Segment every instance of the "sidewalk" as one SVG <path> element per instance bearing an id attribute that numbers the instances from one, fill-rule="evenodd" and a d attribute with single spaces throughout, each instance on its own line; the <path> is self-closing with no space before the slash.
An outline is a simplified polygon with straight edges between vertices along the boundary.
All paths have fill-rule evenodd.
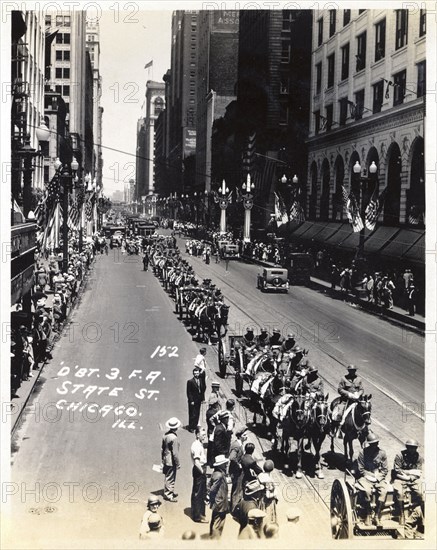
<path id="1" fill-rule="evenodd" d="M 423 334 L 426 326 L 424 316 L 416 313 L 414 317 L 408 315 L 406 311 L 398 306 L 394 306 L 390 309 L 383 308 L 353 295 L 349 293 L 346 294 L 339 289 L 332 289 L 330 283 L 319 278 L 315 277 L 311 277 L 311 288 L 322 292 L 331 296 L 335 299 L 340 299 L 344 301 L 358 306 L 369 313 L 388 319 L 403 326 L 407 326 L 412 330 L 418 331 Z M 245 257 L 241 257 L 243 261 L 271 268 L 276 266 L 275 264 Z"/>
<path id="2" fill-rule="evenodd" d="M 31 371 L 31 376 L 27 381 L 22 381 L 20 386 L 16 393 L 17 397 L 12 398 L 10 402 L 10 410 L 7 411 L 11 419 L 11 435 L 19 428 L 21 416 L 31 396 L 48 361 L 44 362 L 40 362 L 39 369 Z M 95 258 L 89 269 L 84 271 L 83 276 L 82 283 L 79 288 L 75 302 L 67 310 L 66 318 L 60 332 L 58 333 L 52 331 L 49 338 L 50 346 L 54 347 L 61 337 L 65 329 L 68 325 L 70 315 L 77 305 L 81 294 L 85 288 L 88 276 L 91 272 Z M 46 307 L 50 309 L 53 305 L 53 300 L 54 292 L 46 288 L 45 293 L 47 296 Z M 48 261 L 44 259 L 40 259 L 46 268 L 48 267 Z"/>

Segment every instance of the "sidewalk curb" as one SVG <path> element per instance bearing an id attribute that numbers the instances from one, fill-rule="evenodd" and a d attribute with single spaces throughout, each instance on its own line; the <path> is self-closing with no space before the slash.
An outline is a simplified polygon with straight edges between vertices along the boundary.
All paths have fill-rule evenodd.
<path id="1" fill-rule="evenodd" d="M 384 310 L 350 294 L 346 294 L 346 295 L 339 290 L 334 290 L 329 287 L 328 282 L 326 285 L 319 281 L 317 278 L 311 277 L 311 283 L 309 288 L 325 289 L 325 293 L 344 298 L 346 298 L 347 302 L 358 306 L 365 311 L 381 318 L 389 320 L 395 323 L 399 326 L 405 327 L 414 332 L 424 335 L 426 326 L 425 322 L 419 320 L 402 314 L 392 310 Z M 241 257 L 242 261 L 265 267 L 276 267 L 272 263 L 245 257 Z"/>
<path id="2" fill-rule="evenodd" d="M 30 388 L 26 397 L 21 405 L 21 409 L 18 413 L 11 428 L 11 436 L 12 438 L 20 425 L 20 421 L 30 399 L 33 393 L 35 387 L 46 365 L 48 365 L 50 361 L 45 360 L 40 366 L 38 370 L 31 371 L 35 373 Z M 83 278 L 83 283 L 80 288 L 75 302 L 73 306 L 70 310 L 65 320 L 64 324 L 60 333 L 56 336 L 52 342 L 53 347 L 60 341 L 63 332 L 70 323 L 69 320 L 72 314 L 76 309 L 78 302 L 79 296 L 85 291 L 91 269 L 90 269 Z M 12 398 L 11 403 L 13 404 Z"/>

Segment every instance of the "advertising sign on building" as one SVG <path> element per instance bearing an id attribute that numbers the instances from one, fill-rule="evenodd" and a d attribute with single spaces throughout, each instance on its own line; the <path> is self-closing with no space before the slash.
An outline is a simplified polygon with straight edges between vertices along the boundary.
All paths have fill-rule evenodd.
<path id="1" fill-rule="evenodd" d="M 239 28 L 239 11 L 218 10 L 213 12 L 213 30 L 217 31 L 238 32 Z"/>
<path id="2" fill-rule="evenodd" d="M 184 157 L 188 156 L 195 153 L 196 147 L 196 129 L 184 128 Z"/>

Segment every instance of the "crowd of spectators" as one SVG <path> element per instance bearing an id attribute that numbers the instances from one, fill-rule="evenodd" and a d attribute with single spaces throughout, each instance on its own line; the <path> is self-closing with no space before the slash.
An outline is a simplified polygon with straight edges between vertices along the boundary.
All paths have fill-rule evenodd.
<path id="1" fill-rule="evenodd" d="M 79 253 L 78 239 L 75 235 L 69 240 L 68 261 L 65 266 L 62 248 L 41 251 L 37 249 L 35 257 L 34 283 L 31 292 L 31 305 L 25 309 L 22 302 L 15 304 L 11 316 L 11 394 L 14 398 L 23 381 L 33 377 L 35 371 L 39 370 L 44 363 L 51 358 L 51 352 L 56 336 L 60 334 L 68 315 L 75 303 L 85 275 L 90 268 L 96 254 L 105 252 L 101 236 L 95 236 L 92 241 L 85 244 Z"/>

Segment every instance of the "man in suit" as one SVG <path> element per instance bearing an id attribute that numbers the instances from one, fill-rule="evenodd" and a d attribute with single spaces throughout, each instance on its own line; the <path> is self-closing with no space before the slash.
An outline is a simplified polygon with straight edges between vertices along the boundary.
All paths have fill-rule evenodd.
<path id="1" fill-rule="evenodd" d="M 164 499 L 171 502 L 177 502 L 177 493 L 174 492 L 176 477 L 176 471 L 180 468 L 179 449 L 180 445 L 177 435 L 177 430 L 181 427 L 181 423 L 177 418 L 173 417 L 166 422 L 166 427 L 168 431 L 164 434 L 162 441 L 162 457 L 163 473 L 165 477 L 164 494 Z"/>
<path id="2" fill-rule="evenodd" d="M 244 449 L 245 453 L 241 458 L 240 462 L 242 469 L 242 484 L 244 489 L 247 483 L 251 481 L 256 480 L 258 475 L 262 472 L 262 468 L 258 465 L 256 459 L 252 456 L 255 449 L 255 445 L 251 442 L 245 444 Z"/>
<path id="3" fill-rule="evenodd" d="M 215 427 L 213 439 L 214 445 L 214 456 L 223 455 L 228 458 L 230 450 L 232 431 L 230 431 L 228 427 L 229 416 L 229 411 L 223 411 L 219 413 L 218 418 L 219 421 L 216 427 Z"/>
<path id="4" fill-rule="evenodd" d="M 214 471 L 211 477 L 209 491 L 209 500 L 212 513 L 210 525 L 210 539 L 220 539 L 224 527 L 226 516 L 230 511 L 230 505 L 228 497 L 228 489 L 226 475 L 229 459 L 222 455 L 215 456 L 215 461 L 213 465 Z"/>
<path id="5" fill-rule="evenodd" d="M 193 378 L 189 379 L 187 382 L 186 390 L 188 402 L 188 414 L 189 420 L 188 425 L 188 429 L 191 433 L 195 431 L 199 423 L 201 404 L 205 398 L 205 391 L 206 387 L 205 380 L 205 371 L 202 371 L 198 366 L 193 369 Z"/>

